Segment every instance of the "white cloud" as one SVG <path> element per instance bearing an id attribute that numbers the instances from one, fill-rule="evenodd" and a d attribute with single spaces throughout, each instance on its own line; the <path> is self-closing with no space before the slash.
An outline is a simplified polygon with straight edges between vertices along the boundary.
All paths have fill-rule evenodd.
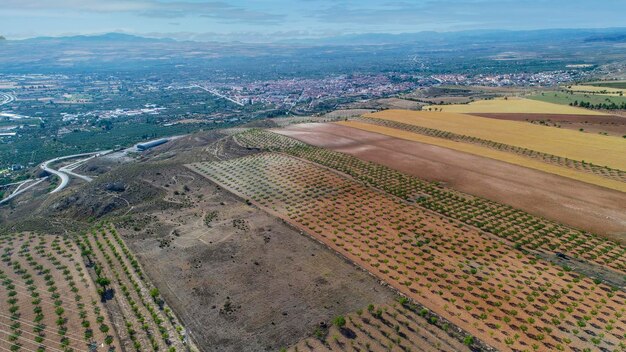
<path id="1" fill-rule="evenodd" d="M 147 0 L 129 0 L 125 1 L 115 0 L 32 0 L 2 0 L 2 6 L 3 10 L 17 10 L 33 12 L 62 12 L 66 11 L 90 13 L 128 13 L 146 17 L 161 18 L 176 18 L 190 16 L 209 18 L 224 22 L 244 22 L 250 24 L 272 24 L 277 23 L 283 19 L 283 15 L 251 10 L 220 1 L 169 1 Z"/>

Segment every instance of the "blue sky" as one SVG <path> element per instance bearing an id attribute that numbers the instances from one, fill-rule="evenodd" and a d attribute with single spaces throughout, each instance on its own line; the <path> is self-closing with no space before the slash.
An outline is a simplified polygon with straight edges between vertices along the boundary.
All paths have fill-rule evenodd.
<path id="1" fill-rule="evenodd" d="M 114 32 L 198 40 L 236 40 L 252 42 L 311 37 L 322 37 L 346 34 L 380 32 L 393 33 L 427 31 L 452 31 L 472 29 L 517 29 L 626 27 L 626 0 L 415 0 L 411 1 L 335 0 L 146 0 L 0 0 L 0 34 L 15 39 L 46 35 L 52 36 Z"/>

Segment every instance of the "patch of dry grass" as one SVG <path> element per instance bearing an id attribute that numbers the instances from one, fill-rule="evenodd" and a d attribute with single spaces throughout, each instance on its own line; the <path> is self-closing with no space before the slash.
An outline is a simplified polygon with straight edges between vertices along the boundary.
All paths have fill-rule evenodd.
<path id="1" fill-rule="evenodd" d="M 483 139 L 529 149 L 574 160 L 588 162 L 601 166 L 607 166 L 615 169 L 626 170 L 626 139 L 610 136 L 605 136 L 582 133 L 575 131 L 530 124 L 524 122 L 492 119 L 469 115 L 441 112 L 418 112 L 399 110 L 388 110 L 364 116 L 377 118 L 446 131 L 462 135 L 471 136 Z"/>

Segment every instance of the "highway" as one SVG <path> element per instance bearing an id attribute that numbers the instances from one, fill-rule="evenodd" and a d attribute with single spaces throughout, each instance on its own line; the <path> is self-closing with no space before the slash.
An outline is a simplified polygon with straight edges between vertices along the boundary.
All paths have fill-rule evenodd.
<path id="1" fill-rule="evenodd" d="M 93 180 L 92 178 L 85 175 L 81 175 L 73 172 L 73 170 L 74 170 L 89 160 L 90 160 L 98 156 L 98 154 L 96 154 L 84 159 L 79 160 L 69 165 L 67 165 L 59 169 L 59 171 L 78 178 L 82 179 L 87 182 L 92 182 Z"/>
<path id="2" fill-rule="evenodd" d="M 217 90 L 213 89 L 209 89 L 205 87 L 198 85 L 191 85 L 190 88 L 199 88 L 216 96 L 220 98 L 225 99 L 231 102 L 240 106 L 244 106 L 244 104 L 234 99 L 224 95 L 218 92 Z"/>
<path id="3" fill-rule="evenodd" d="M 1 93 L 0 91 L 0 106 L 8 104 L 14 101 L 15 101 L 15 96 L 12 95 L 7 93 Z"/>
<path id="4" fill-rule="evenodd" d="M 52 191 L 49 193 L 55 193 L 64 189 L 69 183 L 70 175 L 80 178 L 88 182 L 92 182 L 92 179 L 86 176 L 80 175 L 73 172 L 74 169 L 84 162 L 98 156 L 106 154 L 110 152 L 110 149 L 105 151 L 102 151 L 87 153 L 76 154 L 72 155 L 54 158 L 47 161 L 41 164 L 40 167 L 45 171 L 58 177 L 61 181 L 59 185 Z M 50 168 L 49 165 L 63 160 L 72 159 L 82 157 L 88 157 L 61 168 L 57 170 Z"/>
<path id="5" fill-rule="evenodd" d="M 49 177 L 44 177 L 37 180 L 31 184 L 26 187 L 22 188 L 23 185 L 30 180 L 28 180 L 20 184 L 20 186 L 10 195 L 7 198 L 0 200 L 0 205 L 10 201 L 11 200 L 19 195 L 23 193 L 47 179 Z"/>
<path id="6" fill-rule="evenodd" d="M 58 177 L 61 181 L 59 185 L 49 193 L 55 193 L 61 191 L 69 184 L 70 176 L 82 179 L 89 183 L 94 180 L 90 177 L 76 173 L 72 171 L 89 160 L 102 155 L 108 154 L 112 150 L 105 150 L 96 152 L 77 154 L 67 156 L 59 157 L 43 162 L 40 166 L 41 169 L 49 173 Z M 48 178 L 48 176 L 33 180 L 28 180 L 14 183 L 2 186 L 16 185 L 17 183 L 18 187 L 7 198 L 0 200 L 0 205 L 10 201 L 14 198 L 39 184 Z M 48 166 L 60 161 L 81 157 L 85 157 L 75 162 L 60 168 L 59 171 Z M 25 185 L 31 181 L 35 181 L 30 184 Z"/>

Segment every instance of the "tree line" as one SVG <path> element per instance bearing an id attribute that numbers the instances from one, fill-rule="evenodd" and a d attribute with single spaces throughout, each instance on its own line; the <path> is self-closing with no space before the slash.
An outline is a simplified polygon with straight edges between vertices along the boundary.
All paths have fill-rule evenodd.
<path id="1" fill-rule="evenodd" d="M 581 101 L 580 102 L 576 100 L 572 103 L 568 104 L 571 106 L 580 107 L 590 109 L 614 110 L 626 110 L 626 102 L 622 102 L 618 104 L 614 102 L 593 104 L 589 102 Z"/>

